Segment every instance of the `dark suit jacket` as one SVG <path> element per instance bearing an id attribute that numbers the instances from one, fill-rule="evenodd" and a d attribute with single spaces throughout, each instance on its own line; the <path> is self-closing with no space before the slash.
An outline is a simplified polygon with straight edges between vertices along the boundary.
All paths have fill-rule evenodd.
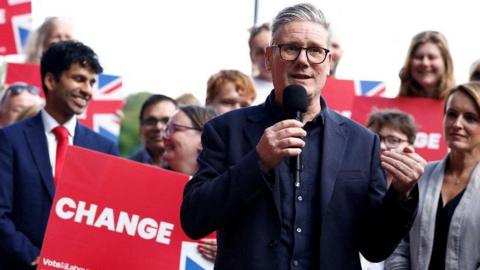
<path id="1" fill-rule="evenodd" d="M 196 239 L 217 231 L 218 251 L 215 269 L 277 269 L 276 249 L 279 244 L 281 220 L 278 171 L 274 169 L 272 178 L 260 171 L 259 160 L 255 147 L 266 128 L 274 124 L 265 106 L 274 106 L 272 94 L 265 104 L 238 110 L 219 116 L 205 125 L 202 137 L 203 150 L 198 159 L 199 170 L 185 188 L 181 211 L 182 226 L 187 235 Z M 320 269 L 360 269 L 359 250 L 368 260 L 377 261 L 385 259 L 408 231 L 414 218 L 418 201 L 418 189 L 414 193 L 414 199 L 408 202 L 400 201 L 394 189 L 386 191 L 386 181 L 380 165 L 380 153 L 378 137 L 360 125 L 326 108 L 325 116 L 322 160 L 321 165 L 320 190 L 314 191 L 321 193 L 319 255 Z"/>
<path id="2" fill-rule="evenodd" d="M 42 243 L 55 190 L 52 173 L 52 169 L 49 158 L 47 142 L 40 113 L 34 118 L 0 129 L 0 269 L 29 269 L 28 265 L 38 256 Z M 74 145 L 116 155 L 117 151 L 115 144 L 78 123 L 75 130 Z"/>

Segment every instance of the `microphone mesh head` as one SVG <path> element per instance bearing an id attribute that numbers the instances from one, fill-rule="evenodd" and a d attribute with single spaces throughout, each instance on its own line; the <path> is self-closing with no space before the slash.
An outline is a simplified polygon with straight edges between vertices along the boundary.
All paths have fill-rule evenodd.
<path id="1" fill-rule="evenodd" d="M 285 110 L 290 112 L 295 111 L 299 111 L 303 113 L 305 113 L 307 109 L 307 97 L 306 90 L 303 86 L 299 85 L 289 85 L 284 89 L 283 94 L 283 107 Z"/>

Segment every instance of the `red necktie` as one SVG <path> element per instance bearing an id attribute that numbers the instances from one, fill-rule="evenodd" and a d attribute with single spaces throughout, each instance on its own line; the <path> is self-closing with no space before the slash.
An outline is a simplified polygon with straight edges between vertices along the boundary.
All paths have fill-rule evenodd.
<path id="1" fill-rule="evenodd" d="M 58 179 L 60 175 L 61 170 L 62 170 L 65 159 L 66 152 L 68 144 L 68 131 L 65 127 L 61 126 L 57 126 L 51 131 L 54 133 L 57 140 L 56 157 L 55 172 L 54 183 L 57 184 Z"/>

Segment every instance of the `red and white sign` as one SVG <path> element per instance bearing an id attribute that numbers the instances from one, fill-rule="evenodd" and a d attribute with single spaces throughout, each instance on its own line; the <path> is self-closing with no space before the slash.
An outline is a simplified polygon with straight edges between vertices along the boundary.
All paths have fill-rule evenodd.
<path id="1" fill-rule="evenodd" d="M 192 246 L 193 241 L 186 236 L 181 228 L 179 215 L 184 186 L 188 180 L 189 176 L 76 147 L 69 147 L 64 168 L 57 186 L 39 262 L 37 269 L 179 269 L 182 264 L 197 267 L 192 269 L 209 269 L 213 264 L 209 263 L 208 267 L 202 267 L 202 259 L 195 261 L 195 256 L 185 255 L 184 247 Z"/>
<path id="2" fill-rule="evenodd" d="M 28 39 L 28 37 L 31 31 L 31 4 L 30 0 L 0 0 L 0 55 L 17 54 L 22 53 Z"/>
<path id="3" fill-rule="evenodd" d="M 410 114 L 414 117 L 418 133 L 416 138 L 415 145 L 416 152 L 428 161 L 431 161 L 443 159 L 447 152 L 448 148 L 444 140 L 443 129 L 443 101 L 424 98 L 395 98 L 391 99 L 387 98 L 374 97 L 356 96 L 353 103 L 352 119 L 365 126 L 370 114 L 377 109 L 396 109 Z"/>
<path id="4" fill-rule="evenodd" d="M 353 104 L 353 100 L 355 96 L 382 96 L 385 91 L 385 84 L 380 81 L 352 80 L 342 80 L 331 77 L 328 77 L 322 92 L 322 95 L 327 102 L 328 107 L 336 111 L 349 118 L 351 118 L 351 112 Z"/>
<path id="5" fill-rule="evenodd" d="M 5 80 L 5 85 L 10 85 L 18 82 L 22 82 L 27 84 L 36 86 L 39 90 L 43 89 L 41 80 L 40 67 L 38 64 L 30 63 L 7 63 L 6 69 Z M 43 91 L 41 91 L 42 98 L 44 95 Z"/>
<path id="6" fill-rule="evenodd" d="M 322 92 L 322 96 L 326 101 L 328 107 L 345 116 L 346 117 L 351 118 L 351 112 L 353 104 L 353 100 L 355 96 L 355 93 L 353 81 L 349 80 L 339 80 L 334 78 L 328 77 Z"/>

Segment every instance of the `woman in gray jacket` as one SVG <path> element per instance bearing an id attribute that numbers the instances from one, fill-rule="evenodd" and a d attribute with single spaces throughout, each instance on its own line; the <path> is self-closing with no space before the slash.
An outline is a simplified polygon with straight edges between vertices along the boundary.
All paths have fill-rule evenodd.
<path id="1" fill-rule="evenodd" d="M 480 269 L 480 167 L 479 163 L 480 159 L 480 82 L 470 82 L 456 87 L 449 92 L 445 102 L 443 126 L 445 139 L 450 151 L 442 161 L 434 162 L 427 166 L 423 175 L 418 181 L 420 194 L 418 213 L 408 237 L 404 239 L 386 262 L 386 268 L 390 270 L 401 269 L 423 270 L 442 269 L 456 269 L 471 270 Z"/>

